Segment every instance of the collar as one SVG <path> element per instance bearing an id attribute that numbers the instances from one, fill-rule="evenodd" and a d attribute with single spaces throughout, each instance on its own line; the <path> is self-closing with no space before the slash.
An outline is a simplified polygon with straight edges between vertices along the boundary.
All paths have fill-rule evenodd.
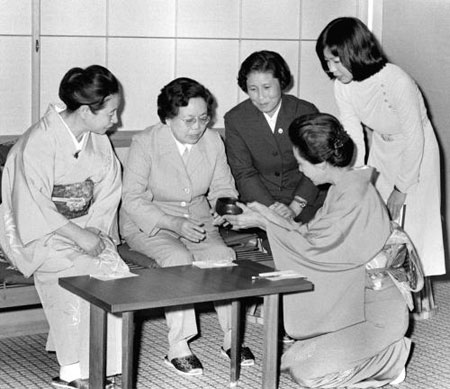
<path id="1" fill-rule="evenodd" d="M 282 102 L 281 99 L 278 107 L 272 116 L 271 118 L 268 114 L 264 113 L 263 114 L 270 127 L 273 133 L 275 130 L 277 119 L 281 106 Z"/>
<path id="2" fill-rule="evenodd" d="M 183 154 L 186 148 L 189 152 L 190 152 L 193 146 L 192 144 L 184 144 L 180 142 L 174 137 L 172 131 L 171 133 L 172 137 L 174 140 L 177 147 L 178 151 L 180 154 L 180 155 L 184 155 Z"/>
<path id="3" fill-rule="evenodd" d="M 56 112 L 57 110 L 58 115 L 69 134 L 74 144 L 76 151 L 77 152 L 78 152 L 82 150 L 86 142 L 87 138 L 89 134 L 88 132 L 84 133 L 80 141 L 78 141 L 72 132 L 69 127 L 60 114 L 61 110 L 57 109 Z"/>

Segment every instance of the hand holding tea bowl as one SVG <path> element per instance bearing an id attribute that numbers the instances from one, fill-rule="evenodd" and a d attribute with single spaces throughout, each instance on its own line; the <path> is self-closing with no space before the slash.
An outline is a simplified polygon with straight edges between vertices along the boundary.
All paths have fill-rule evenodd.
<path id="1" fill-rule="evenodd" d="M 242 213 L 244 211 L 236 204 L 238 203 L 238 199 L 237 198 L 227 197 L 222 197 L 217 199 L 215 209 L 218 215 L 222 216 L 227 215 L 237 215 Z"/>
<path id="2" fill-rule="evenodd" d="M 242 211 L 238 214 L 225 214 L 221 216 L 224 220 L 230 224 L 232 229 L 235 230 L 246 229 L 256 227 L 265 230 L 267 226 L 268 219 L 264 215 L 271 212 L 278 216 L 279 218 L 283 218 L 272 211 L 266 206 L 257 202 L 253 202 L 245 204 L 238 201 L 236 204 Z"/>

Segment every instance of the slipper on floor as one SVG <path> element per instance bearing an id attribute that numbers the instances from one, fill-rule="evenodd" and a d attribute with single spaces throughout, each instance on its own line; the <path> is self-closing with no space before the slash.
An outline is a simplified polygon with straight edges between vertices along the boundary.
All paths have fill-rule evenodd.
<path id="1" fill-rule="evenodd" d="M 55 388 L 71 389 L 75 388 L 82 389 L 89 389 L 89 380 L 87 379 L 78 379 L 68 382 L 63 380 L 58 377 L 56 377 L 52 379 L 52 386 L 57 387 Z"/>
<path id="2" fill-rule="evenodd" d="M 168 356 L 165 356 L 164 361 L 168 366 L 174 369 L 177 373 L 183 375 L 188 376 L 203 375 L 203 367 L 199 359 L 193 354 L 186 356 L 169 360 Z"/>
<path id="3" fill-rule="evenodd" d="M 243 366 L 253 366 L 255 362 L 255 358 L 249 347 L 242 346 L 241 348 L 240 359 L 240 365 Z M 222 355 L 226 357 L 231 360 L 231 348 L 225 351 L 222 346 L 221 351 Z"/>
<path id="4" fill-rule="evenodd" d="M 63 380 L 58 377 L 56 377 L 52 379 L 52 386 L 56 388 L 65 389 L 71 389 L 75 388 L 80 389 L 89 389 L 89 380 L 87 379 L 78 379 L 68 382 Z M 110 389 L 114 387 L 114 385 L 109 379 L 108 381 L 107 379 L 105 388 Z"/>

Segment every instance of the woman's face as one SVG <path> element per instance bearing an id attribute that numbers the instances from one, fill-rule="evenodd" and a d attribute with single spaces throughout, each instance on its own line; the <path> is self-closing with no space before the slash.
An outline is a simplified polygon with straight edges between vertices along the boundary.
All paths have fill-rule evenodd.
<path id="1" fill-rule="evenodd" d="M 117 111 L 120 105 L 121 99 L 120 94 L 114 94 L 105 98 L 105 104 L 103 108 L 99 110 L 94 113 L 89 110 L 87 118 L 87 126 L 90 131 L 99 134 L 103 134 L 107 132 L 113 126 L 118 123 Z"/>
<path id="2" fill-rule="evenodd" d="M 296 147 L 294 147 L 293 152 L 298 164 L 298 168 L 300 172 L 301 172 L 306 176 L 316 185 L 324 184 L 329 182 L 326 176 L 326 162 L 322 162 L 318 164 L 313 164 L 308 161 L 301 156 L 298 151 Z"/>
<path id="3" fill-rule="evenodd" d="M 327 63 L 329 70 L 337 80 L 344 84 L 348 84 L 353 80 L 353 76 L 351 72 L 342 64 L 339 57 L 333 55 L 327 46 L 324 50 L 324 57 Z"/>
<path id="4" fill-rule="evenodd" d="M 181 144 L 196 144 L 203 135 L 210 120 L 207 109 L 207 105 L 204 99 L 200 97 L 190 98 L 187 106 L 183 107 L 179 107 L 178 115 L 175 117 L 170 119 L 166 119 L 167 124 L 169 125 L 174 136 Z"/>
<path id="5" fill-rule="evenodd" d="M 262 112 L 272 116 L 280 103 L 282 95 L 280 84 L 278 79 L 274 78 L 272 72 L 251 72 L 247 77 L 247 92 L 252 103 Z"/>

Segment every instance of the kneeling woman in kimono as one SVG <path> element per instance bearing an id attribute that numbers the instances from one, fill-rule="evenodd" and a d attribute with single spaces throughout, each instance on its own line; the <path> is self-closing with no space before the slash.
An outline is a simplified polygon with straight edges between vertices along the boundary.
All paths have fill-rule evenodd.
<path id="1" fill-rule="evenodd" d="M 194 261 L 234 261 L 235 252 L 225 245 L 216 226 L 224 220 L 211 214 L 219 197 L 237 197 L 234 180 L 227 162 L 223 143 L 218 133 L 207 128 L 212 116 L 214 101 L 212 94 L 202 85 L 190 78 L 177 78 L 162 88 L 157 100 L 160 122 L 148 128 L 133 138 L 124 171 L 123 199 L 120 214 L 121 233 L 131 248 L 155 259 L 161 267 L 166 267 L 190 264 Z M 169 350 L 164 362 L 179 374 L 188 375 L 201 375 L 204 369 L 198 358 L 191 352 L 188 341 L 198 334 L 193 306 L 178 306 L 165 309 L 168 331 Z M 221 352 L 228 358 L 230 354 L 231 342 L 231 304 L 222 302 L 215 305 L 224 335 Z M 254 357 L 249 348 L 243 347 L 241 351 L 241 365 L 254 365 Z"/>
<path id="2" fill-rule="evenodd" d="M 300 170 L 317 185 L 327 183 L 331 184 L 327 197 L 323 206 L 308 224 L 299 225 L 278 216 L 259 203 L 243 204 L 244 214 L 225 217 L 236 228 L 260 227 L 267 231 L 277 269 L 294 269 L 304 274 L 315 284 L 313 293 L 285 295 L 284 300 L 284 323 L 287 334 L 297 340 L 282 356 L 282 369 L 287 370 L 300 385 L 317 388 L 352 387 L 359 388 L 380 387 L 390 383 L 396 384 L 404 379 L 404 367 L 410 351 L 410 341 L 404 337 L 408 324 L 408 312 L 406 303 L 397 287 L 392 284 L 388 276 L 388 286 L 381 290 L 366 288 L 366 265 L 383 247 L 390 234 L 390 224 L 388 215 L 382 200 L 370 181 L 373 170 L 367 167 L 356 169 L 349 167 L 353 156 L 354 144 L 337 120 L 329 114 L 312 114 L 299 117 L 290 125 L 289 133 Z"/>
<path id="3" fill-rule="evenodd" d="M 50 328 L 47 349 L 55 351 L 60 367 L 59 377 L 53 380 L 53 385 L 59 387 L 84 387 L 88 378 L 89 313 L 88 303 L 60 287 L 57 280 L 61 277 L 84 275 L 123 275 L 128 273 L 128 269 L 117 253 L 114 240 L 118 239 L 116 215 L 121 193 L 120 166 L 105 132 L 117 123 L 117 111 L 120 103 L 119 84 L 114 75 L 101 66 L 94 65 L 85 69 L 73 68 L 66 73 L 60 84 L 59 95 L 65 107 L 51 105 L 42 119 L 25 132 L 10 151 L 3 174 L 2 191 L 2 217 L 0 227 L 5 230 L 0 235 L 4 239 L 2 246 L 12 263 L 26 276 L 34 275 L 35 285 L 41 300 Z M 121 373 L 121 319 L 109 315 L 107 374 L 112 375 Z"/>

